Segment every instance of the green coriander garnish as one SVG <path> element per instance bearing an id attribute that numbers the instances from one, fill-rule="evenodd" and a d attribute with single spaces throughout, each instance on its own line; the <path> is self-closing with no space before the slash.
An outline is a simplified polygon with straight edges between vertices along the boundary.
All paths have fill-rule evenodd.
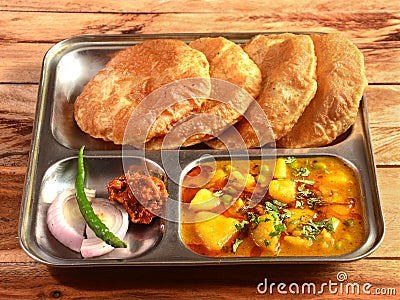
<path id="1" fill-rule="evenodd" d="M 223 195 L 223 192 L 220 190 L 216 191 L 212 194 L 214 195 L 212 196 L 219 197 Z"/>
<path id="2" fill-rule="evenodd" d="M 314 206 L 321 206 L 323 203 L 322 199 L 317 197 L 311 197 L 306 199 L 308 207 L 312 209 L 316 207 Z"/>
<path id="3" fill-rule="evenodd" d="M 287 225 L 280 223 L 282 224 L 278 224 L 274 226 L 275 231 L 271 232 L 270 235 L 272 237 L 277 236 L 279 235 L 287 229 L 286 226 Z"/>
<path id="4" fill-rule="evenodd" d="M 257 215 L 252 212 L 247 212 L 247 214 L 249 221 L 250 222 L 255 223 L 253 224 L 257 225 L 261 222 L 266 222 L 270 220 L 268 217 L 262 218 L 260 217 L 262 216 Z"/>
<path id="5" fill-rule="evenodd" d="M 244 228 L 245 228 L 246 225 L 250 223 L 249 222 L 245 220 L 242 220 L 239 224 L 235 224 L 236 229 L 240 231 L 241 230 Z"/>
<path id="6" fill-rule="evenodd" d="M 305 197 L 312 195 L 313 193 L 310 189 L 306 188 L 305 184 L 298 186 L 298 196 Z"/>
<path id="7" fill-rule="evenodd" d="M 275 211 L 273 212 L 279 213 L 279 211 L 278 207 L 274 204 L 270 202 L 266 201 L 268 202 L 265 202 L 266 209 L 270 211 Z"/>
<path id="8" fill-rule="evenodd" d="M 303 200 L 296 200 L 295 203 L 295 208 L 300 208 L 304 209 L 304 204 Z"/>
<path id="9" fill-rule="evenodd" d="M 287 209 L 285 209 L 284 208 L 283 213 L 282 212 L 279 216 L 281 220 L 283 220 L 287 218 L 289 218 L 295 213 Z"/>
<path id="10" fill-rule="evenodd" d="M 287 206 L 287 204 L 279 201 L 277 200 L 272 200 L 273 204 L 274 204 L 279 207 L 283 207 Z"/>
<path id="11" fill-rule="evenodd" d="M 315 181 L 314 180 L 300 179 L 295 179 L 297 180 L 293 180 L 296 182 L 310 185 L 314 185 Z"/>
<path id="12" fill-rule="evenodd" d="M 234 243 L 232 247 L 233 254 L 234 252 L 235 254 L 239 246 L 243 241 L 243 239 L 237 238 Z"/>
<path id="13" fill-rule="evenodd" d="M 290 164 L 296 162 L 297 161 L 296 157 L 287 157 L 286 159 L 285 157 L 285 162 L 286 164 Z"/>
<path id="14" fill-rule="evenodd" d="M 294 168 L 292 173 L 294 176 L 298 176 L 307 177 L 310 173 L 309 169 L 306 167 L 302 167 L 300 168 Z"/>
<path id="15" fill-rule="evenodd" d="M 310 239 L 315 239 L 317 235 L 319 235 L 323 229 L 325 229 L 330 232 L 334 232 L 333 222 L 332 218 L 328 218 L 320 221 L 314 222 L 307 222 L 300 224 L 304 227 L 302 228 L 304 232 L 302 235 L 303 238 Z"/>

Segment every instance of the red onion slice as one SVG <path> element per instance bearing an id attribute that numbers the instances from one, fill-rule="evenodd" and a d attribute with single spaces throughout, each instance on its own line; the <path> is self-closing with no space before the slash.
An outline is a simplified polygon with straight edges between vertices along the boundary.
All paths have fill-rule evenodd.
<path id="1" fill-rule="evenodd" d="M 65 191 L 57 196 L 51 204 L 47 212 L 47 225 L 49 230 L 58 241 L 67 247 L 74 251 L 79 252 L 84 238 L 84 234 L 86 223 L 80 213 L 75 197 L 75 189 Z M 94 198 L 96 190 L 85 189 L 88 198 Z"/>
<path id="2" fill-rule="evenodd" d="M 97 198 L 92 201 L 92 206 L 94 211 L 102 221 L 115 235 L 121 239 L 123 239 L 127 232 L 129 224 L 129 220 L 127 212 L 121 207 L 117 204 L 110 202 L 106 199 Z M 94 232 L 88 227 L 86 227 L 86 234 L 87 238 L 83 240 L 82 245 L 80 250 L 83 257 L 86 258 L 100 256 L 110 252 L 115 249 L 103 241 L 99 238 L 95 236 Z"/>

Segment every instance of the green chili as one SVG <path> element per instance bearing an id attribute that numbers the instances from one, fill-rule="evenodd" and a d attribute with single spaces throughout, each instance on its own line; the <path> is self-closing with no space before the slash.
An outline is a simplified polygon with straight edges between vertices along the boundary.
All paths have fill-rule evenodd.
<path id="1" fill-rule="evenodd" d="M 89 227 L 93 230 L 97 237 L 101 239 L 108 244 L 116 248 L 126 248 L 127 244 L 112 233 L 109 229 L 100 219 L 95 213 L 85 193 L 84 188 L 85 172 L 83 155 L 83 151 L 86 146 L 82 146 L 79 151 L 78 162 L 78 171 L 75 183 L 75 190 L 77 202 L 81 213 Z"/>

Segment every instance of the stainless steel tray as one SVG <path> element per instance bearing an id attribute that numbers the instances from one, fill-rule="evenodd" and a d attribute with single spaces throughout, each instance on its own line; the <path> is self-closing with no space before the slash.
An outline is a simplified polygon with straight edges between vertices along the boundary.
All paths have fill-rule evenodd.
<path id="1" fill-rule="evenodd" d="M 186 42 L 204 36 L 223 36 L 241 44 L 259 32 L 250 33 L 213 33 L 158 35 L 116 35 L 76 37 L 62 41 L 51 48 L 44 58 L 39 93 L 32 145 L 21 210 L 19 234 L 21 246 L 32 258 L 43 263 L 55 266 L 94 266 L 175 265 L 233 264 L 293 263 L 333 263 L 350 261 L 362 258 L 373 252 L 380 244 L 384 235 L 384 224 L 376 179 L 376 174 L 368 123 L 367 104 L 365 96 L 363 97 L 356 122 L 349 131 L 333 144 L 325 147 L 301 149 L 276 149 L 276 156 L 317 156 L 326 155 L 335 156 L 344 160 L 358 170 L 362 194 L 364 198 L 365 221 L 367 232 L 367 237 L 363 246 L 356 251 L 342 256 L 276 257 L 239 257 L 235 258 L 207 257 L 199 255 L 186 248 L 180 238 L 179 223 L 160 219 L 148 226 L 131 224 L 127 237 L 129 245 L 127 250 L 116 250 L 106 255 L 91 259 L 83 259 L 80 255 L 64 247 L 56 241 L 48 231 L 45 219 L 50 200 L 55 194 L 67 189 L 73 188 L 76 173 L 77 153 L 80 145 L 86 145 L 86 159 L 88 166 L 88 182 L 91 188 L 95 188 L 100 196 L 106 196 L 106 187 L 107 182 L 124 173 L 121 146 L 91 138 L 77 127 L 73 118 L 73 102 L 84 86 L 105 64 L 116 51 L 147 39 L 173 38 L 182 40 Z M 166 152 L 173 156 L 178 155 L 181 170 L 206 154 L 214 156 L 218 159 L 227 157 L 227 153 L 204 148 Z M 163 174 L 163 160 L 159 151 L 148 151 L 130 150 L 128 158 L 132 164 L 143 165 L 143 163 Z M 168 190 L 171 198 L 179 200 L 179 184 L 165 175 Z M 167 215 L 173 218 L 179 218 L 179 206 L 176 200 L 167 205 Z M 257 158 L 262 150 L 249 150 L 250 156 Z M 172 175 L 179 178 L 182 174 L 177 171 Z"/>

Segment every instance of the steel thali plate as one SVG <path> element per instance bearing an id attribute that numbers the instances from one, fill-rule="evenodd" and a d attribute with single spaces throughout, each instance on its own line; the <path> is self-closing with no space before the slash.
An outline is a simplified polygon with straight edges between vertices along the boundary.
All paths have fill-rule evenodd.
<path id="1" fill-rule="evenodd" d="M 43 62 L 30 158 L 25 184 L 20 217 L 19 237 L 22 248 L 35 260 L 52 266 L 116 266 L 242 264 L 285 263 L 333 263 L 351 261 L 365 257 L 374 251 L 382 241 L 384 234 L 384 224 L 377 183 L 375 165 L 370 138 L 366 96 L 362 99 L 356 122 L 347 133 L 334 143 L 326 147 L 297 149 L 277 149 L 274 155 L 281 156 L 332 156 L 340 158 L 357 170 L 364 203 L 364 220 L 367 232 L 364 244 L 357 251 L 341 256 L 315 256 L 235 257 L 206 257 L 190 251 L 183 243 L 180 236 L 179 223 L 158 219 L 149 226 L 131 224 L 127 235 L 128 249 L 118 249 L 106 255 L 90 259 L 84 259 L 77 253 L 64 247 L 52 237 L 46 226 L 46 213 L 51 201 L 57 193 L 73 188 L 76 172 L 77 154 L 81 144 L 86 146 L 85 154 L 88 172 L 88 185 L 98 191 L 99 196 L 106 197 L 105 185 L 115 177 L 123 175 L 122 148 L 112 143 L 92 138 L 78 128 L 73 117 L 73 103 L 86 83 L 106 64 L 113 54 L 122 49 L 148 39 L 173 38 L 188 42 L 199 37 L 210 36 L 222 36 L 239 43 L 243 43 L 259 32 L 251 33 L 213 33 L 154 35 L 116 35 L 86 36 L 70 38 L 55 45 L 47 52 Z M 129 159 L 133 165 L 141 166 L 145 165 L 163 175 L 171 198 L 180 199 L 179 181 L 169 180 L 163 165 L 164 160 L 159 151 L 149 151 L 131 150 Z M 182 177 L 181 171 L 206 155 L 210 155 L 218 159 L 223 159 L 228 157 L 226 152 L 203 148 L 192 148 L 179 151 L 179 166 L 174 174 L 178 179 Z M 167 205 L 167 215 L 179 218 L 179 201 Z M 256 149 L 248 151 L 251 157 L 257 158 L 263 150 Z M 169 150 L 167 154 L 174 156 L 177 150 Z"/>

